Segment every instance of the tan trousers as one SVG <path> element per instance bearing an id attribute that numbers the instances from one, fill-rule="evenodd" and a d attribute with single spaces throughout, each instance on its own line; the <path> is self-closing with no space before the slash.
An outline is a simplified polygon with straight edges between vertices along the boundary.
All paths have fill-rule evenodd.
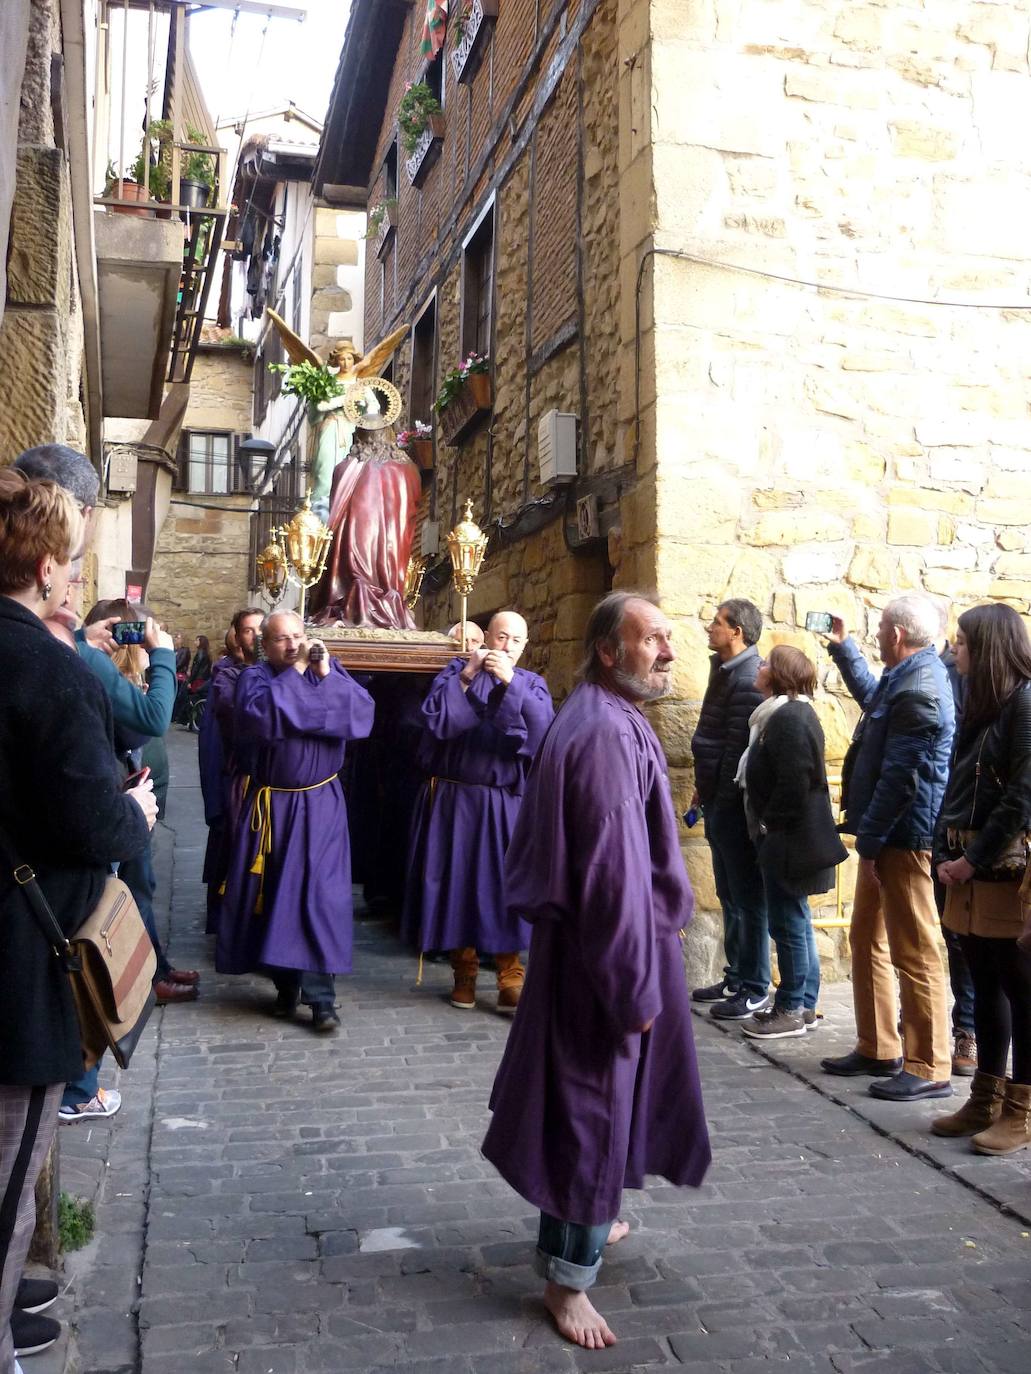
<path id="1" fill-rule="evenodd" d="M 855 892 L 850 931 L 853 988 L 858 1053 L 875 1059 L 893 1059 L 904 1054 L 904 1070 L 929 1081 L 948 1081 L 952 1072 L 946 982 L 939 947 L 939 923 L 933 895 L 929 852 L 885 847 L 875 862 L 879 884 L 860 869 Z M 903 1037 L 901 1045 L 897 1028 L 897 1004 L 893 970 L 898 974 Z"/>

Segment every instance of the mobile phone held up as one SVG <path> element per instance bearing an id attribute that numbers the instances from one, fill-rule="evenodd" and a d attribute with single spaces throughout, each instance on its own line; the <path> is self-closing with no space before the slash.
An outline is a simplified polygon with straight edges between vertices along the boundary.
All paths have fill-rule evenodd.
<path id="1" fill-rule="evenodd" d="M 112 626 L 112 636 L 116 644 L 120 647 L 139 645 L 143 643 L 146 629 L 146 623 L 142 621 L 119 621 Z"/>
<path id="2" fill-rule="evenodd" d="M 129 776 L 122 785 L 122 791 L 127 792 L 147 781 L 151 774 L 151 768 L 148 766 Z"/>
<path id="3" fill-rule="evenodd" d="M 811 611 L 806 613 L 804 626 L 807 631 L 817 634 L 824 635 L 830 634 L 832 630 L 833 615 L 829 612 Z"/>

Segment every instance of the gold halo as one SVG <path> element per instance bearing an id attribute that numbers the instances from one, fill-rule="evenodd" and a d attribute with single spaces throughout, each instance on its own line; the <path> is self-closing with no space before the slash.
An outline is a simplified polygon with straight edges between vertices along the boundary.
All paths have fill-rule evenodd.
<path id="1" fill-rule="evenodd" d="M 342 407 L 344 416 L 357 428 L 376 430 L 392 426 L 400 416 L 403 405 L 399 391 L 392 383 L 382 377 L 370 377 L 357 379 L 347 390 Z M 387 398 L 387 407 L 383 414 L 376 416 L 366 416 L 359 408 L 360 397 L 370 388 Z"/>

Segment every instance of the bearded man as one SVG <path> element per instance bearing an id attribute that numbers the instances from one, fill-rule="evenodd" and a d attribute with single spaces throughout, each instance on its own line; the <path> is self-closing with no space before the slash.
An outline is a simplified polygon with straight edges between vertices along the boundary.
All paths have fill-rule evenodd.
<path id="1" fill-rule="evenodd" d="M 681 943 L 695 903 L 681 852 L 665 757 L 640 706 L 668 694 L 673 653 L 669 623 L 657 606 L 640 596 L 618 591 L 601 600 L 588 622 L 582 680 L 559 712 L 531 772 L 506 860 L 509 904 L 533 925 L 526 984 L 491 1097 L 493 1117 L 482 1151 L 514 1189 L 542 1211 L 535 1267 L 546 1282 L 544 1300 L 562 1336 L 590 1350 L 612 1345 L 617 1338 L 585 1294 L 596 1279 L 605 1245 L 622 1239 L 630 1228 L 618 1218 L 623 1187 L 642 1188 L 646 1174 L 660 1175 L 676 1185 L 700 1185 L 711 1158 L 697 1069 Z"/>

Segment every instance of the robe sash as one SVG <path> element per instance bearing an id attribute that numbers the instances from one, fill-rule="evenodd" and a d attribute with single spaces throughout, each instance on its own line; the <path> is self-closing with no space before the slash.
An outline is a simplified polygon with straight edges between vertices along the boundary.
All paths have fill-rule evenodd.
<path id="1" fill-rule="evenodd" d="M 267 785 L 257 787 L 254 792 L 250 818 L 250 830 L 259 836 L 256 854 L 249 872 L 260 877 L 261 881 L 254 908 L 255 914 L 261 914 L 263 906 L 263 889 L 266 859 L 273 849 L 271 793 L 301 793 L 317 790 L 335 781 L 338 774 L 332 776 L 317 783 L 299 787 L 278 787 Z"/>

